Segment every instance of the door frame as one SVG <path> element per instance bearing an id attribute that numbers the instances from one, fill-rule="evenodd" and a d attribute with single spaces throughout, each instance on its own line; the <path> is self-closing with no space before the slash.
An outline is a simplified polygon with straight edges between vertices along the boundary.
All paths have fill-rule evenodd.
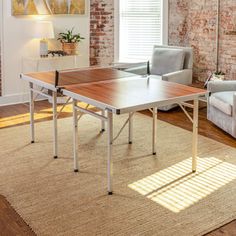
<path id="1" fill-rule="evenodd" d="M 1 84 L 0 93 L 1 94 L 0 97 L 4 95 L 4 82 L 3 78 L 4 72 L 3 59 L 4 49 L 3 45 L 4 39 L 4 21 L 3 16 L 4 18 L 3 13 L 3 1 L 0 1 L 0 68 L 1 72 L 0 77 Z"/>

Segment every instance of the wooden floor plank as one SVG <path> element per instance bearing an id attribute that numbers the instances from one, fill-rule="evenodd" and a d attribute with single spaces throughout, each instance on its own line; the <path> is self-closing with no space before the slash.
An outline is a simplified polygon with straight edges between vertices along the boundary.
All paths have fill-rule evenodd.
<path id="1" fill-rule="evenodd" d="M 0 235 L 5 236 L 11 236 L 15 235 L 24 236 L 34 236 L 36 235 L 30 228 L 17 213 L 11 206 L 5 198 L 4 196 L 0 195 Z"/>
<path id="2" fill-rule="evenodd" d="M 206 236 L 236 236 L 236 220 L 235 220 L 231 222 L 218 229 L 215 230 L 205 235 Z"/>

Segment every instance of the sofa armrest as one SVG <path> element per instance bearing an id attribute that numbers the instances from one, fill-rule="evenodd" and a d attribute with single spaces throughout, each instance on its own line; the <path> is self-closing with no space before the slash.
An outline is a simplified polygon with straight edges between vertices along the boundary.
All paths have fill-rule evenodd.
<path id="1" fill-rule="evenodd" d="M 236 91 L 236 81 L 210 81 L 209 83 L 208 81 L 207 87 L 208 91 L 210 91 L 212 93 L 224 91 Z"/>
<path id="2" fill-rule="evenodd" d="M 233 98 L 233 109 L 232 113 L 233 111 L 233 115 L 235 122 L 235 126 L 236 124 L 236 93 L 235 91 Z M 236 133 L 236 130 L 235 131 Z"/>
<path id="3" fill-rule="evenodd" d="M 177 83 L 187 85 L 192 84 L 192 69 L 186 69 L 182 70 L 166 74 L 165 73 L 162 77 L 163 80 Z"/>

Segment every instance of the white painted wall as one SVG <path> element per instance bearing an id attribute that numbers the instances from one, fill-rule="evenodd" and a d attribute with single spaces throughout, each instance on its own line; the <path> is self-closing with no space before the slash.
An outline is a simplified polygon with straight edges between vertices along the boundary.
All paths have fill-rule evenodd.
<path id="1" fill-rule="evenodd" d="M 36 16 L 18 17 L 11 16 L 11 0 L 1 0 L 3 10 L 1 11 L 2 25 L 1 29 L 2 33 L 2 66 L 3 70 L 2 81 L 2 97 L 0 97 L 0 105 L 21 102 L 25 102 L 28 98 L 27 91 L 27 85 L 23 81 L 19 79 L 19 75 L 22 71 L 22 57 L 27 56 L 35 56 L 39 55 L 39 41 L 35 39 L 32 39 L 32 34 L 35 21 L 42 19 L 43 20 L 49 20 L 53 22 L 56 37 L 58 33 L 70 28 L 75 27 L 75 32 L 80 32 L 82 36 L 86 38 L 79 46 L 80 55 L 78 65 L 81 66 L 85 66 L 89 65 L 89 38 L 90 24 L 89 9 L 88 9 L 86 16 L 46 16 L 40 17 Z M 51 48 L 61 46 L 54 39 L 50 43 Z"/>

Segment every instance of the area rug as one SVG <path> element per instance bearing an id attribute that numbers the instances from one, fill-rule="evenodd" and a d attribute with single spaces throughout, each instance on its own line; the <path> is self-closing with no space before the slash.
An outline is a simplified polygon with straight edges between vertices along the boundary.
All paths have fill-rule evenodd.
<path id="1" fill-rule="evenodd" d="M 191 143 L 192 133 L 158 120 L 158 151 L 157 156 L 152 156 L 152 119 L 144 115 L 137 113 L 134 119 L 134 141 L 132 145 L 127 144 L 127 130 L 125 130 L 114 144 L 113 154 L 114 170 L 114 195 L 107 196 L 106 170 L 107 142 L 106 133 L 100 134 L 100 123 L 94 117 L 84 116 L 79 123 L 79 153 L 80 173 L 73 173 L 72 144 L 72 118 L 60 119 L 58 123 L 59 133 L 59 157 L 56 161 L 52 157 L 52 121 L 36 123 L 36 144 L 30 144 L 29 125 L 10 128 L 0 130 L 0 194 L 4 195 L 10 203 L 37 235 L 158 235 L 162 236 L 173 235 L 177 236 L 202 235 L 236 218 L 236 149 L 227 146 L 199 135 L 199 151 L 198 170 L 196 174 L 191 173 Z M 126 118 L 126 115 L 114 117 L 114 134 L 116 134 Z"/>

